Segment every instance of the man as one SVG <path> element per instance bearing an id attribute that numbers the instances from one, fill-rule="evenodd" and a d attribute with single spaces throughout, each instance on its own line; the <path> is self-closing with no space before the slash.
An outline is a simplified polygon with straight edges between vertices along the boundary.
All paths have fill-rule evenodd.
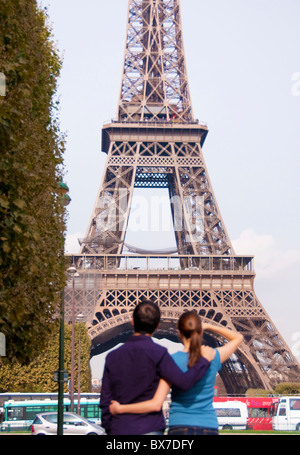
<path id="1" fill-rule="evenodd" d="M 107 355 L 102 382 L 100 406 L 102 410 L 102 424 L 108 435 L 127 435 L 162 434 L 165 426 L 162 410 L 147 414 L 121 414 L 112 416 L 109 411 L 110 400 L 115 400 L 123 404 L 141 402 L 152 398 L 157 388 L 160 378 L 164 379 L 182 390 L 187 390 L 204 376 L 215 354 L 214 350 L 208 347 L 203 347 L 202 357 L 195 366 L 185 373 L 176 365 L 166 348 L 154 343 L 151 337 L 158 326 L 160 319 L 160 311 L 158 306 L 150 300 L 144 300 L 136 306 L 133 315 L 134 334 L 122 346 Z"/>

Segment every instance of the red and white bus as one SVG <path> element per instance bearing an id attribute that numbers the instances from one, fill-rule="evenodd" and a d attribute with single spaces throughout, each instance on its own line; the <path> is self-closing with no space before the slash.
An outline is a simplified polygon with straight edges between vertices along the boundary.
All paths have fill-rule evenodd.
<path id="1" fill-rule="evenodd" d="M 277 397 L 224 397 L 214 396 L 214 402 L 232 402 L 237 401 L 241 402 L 246 403 L 248 411 L 248 429 L 265 431 L 272 430 L 272 415 L 271 408 L 274 403 L 278 402 L 279 398 Z"/>

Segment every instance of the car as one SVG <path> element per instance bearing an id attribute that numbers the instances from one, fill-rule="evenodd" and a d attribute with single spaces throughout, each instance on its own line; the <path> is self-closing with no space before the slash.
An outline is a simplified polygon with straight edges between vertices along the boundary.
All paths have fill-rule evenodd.
<path id="1" fill-rule="evenodd" d="M 90 422 L 86 419 L 81 416 L 71 412 L 64 412 L 63 417 L 63 435 L 105 435 L 105 430 L 100 426 Z M 46 412 L 37 414 L 31 426 L 31 435 L 57 435 L 57 421 L 58 417 L 57 412 Z"/>

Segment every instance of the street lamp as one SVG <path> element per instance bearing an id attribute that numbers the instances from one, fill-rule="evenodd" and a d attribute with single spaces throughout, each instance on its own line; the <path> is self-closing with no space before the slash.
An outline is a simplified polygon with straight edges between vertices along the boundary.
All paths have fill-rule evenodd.
<path id="1" fill-rule="evenodd" d="M 57 425 L 57 435 L 63 435 L 63 409 L 64 387 L 64 323 L 64 290 L 63 288 L 61 295 L 60 319 L 59 342 L 59 359 L 58 382 L 58 402 Z M 67 185 L 61 180 L 58 185 L 57 192 L 62 201 L 63 205 L 66 206 L 70 203 L 71 200 L 68 194 L 69 189 Z M 65 263 L 64 256 L 64 248 L 62 248 L 62 254 L 63 268 Z"/>
<path id="2" fill-rule="evenodd" d="M 80 415 L 81 408 L 80 407 L 80 403 L 81 383 L 81 328 L 80 324 L 83 320 L 84 319 L 84 315 L 82 314 L 78 314 L 76 318 L 76 320 L 79 324 L 78 330 L 79 328 L 78 348 L 78 389 L 77 396 L 78 394 L 77 403 L 77 414 Z"/>
<path id="3" fill-rule="evenodd" d="M 74 365 L 75 359 L 74 360 L 75 352 L 75 298 L 75 277 L 78 277 L 79 275 L 76 268 L 72 266 L 67 269 L 68 274 L 72 277 L 72 329 L 71 352 L 71 369 L 70 392 L 70 401 L 71 405 L 70 406 L 71 412 L 74 412 L 74 385 L 75 367 L 75 363 Z"/>

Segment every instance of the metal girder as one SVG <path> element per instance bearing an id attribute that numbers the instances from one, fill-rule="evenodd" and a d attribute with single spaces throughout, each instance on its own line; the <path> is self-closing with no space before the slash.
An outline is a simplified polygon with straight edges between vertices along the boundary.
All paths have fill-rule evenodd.
<path id="1" fill-rule="evenodd" d="M 125 55 L 120 98 L 118 108 L 118 120 L 123 121 L 137 121 L 176 120 L 182 122 L 189 122 L 193 120 L 192 108 L 185 62 L 185 55 L 183 43 L 180 4 L 179 0 L 129 0 Z"/>

